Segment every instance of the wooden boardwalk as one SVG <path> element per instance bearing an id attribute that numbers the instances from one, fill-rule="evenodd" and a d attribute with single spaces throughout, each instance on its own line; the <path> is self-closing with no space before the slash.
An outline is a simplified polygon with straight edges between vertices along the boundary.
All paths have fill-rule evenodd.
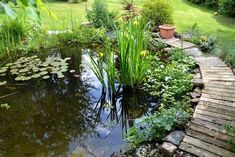
<path id="1" fill-rule="evenodd" d="M 186 54 L 193 56 L 200 67 L 202 78 L 205 84 L 199 103 L 196 108 L 193 118 L 184 138 L 180 144 L 179 148 L 194 155 L 201 157 L 235 157 L 235 148 L 228 144 L 228 141 L 232 140 L 235 141 L 235 134 L 227 134 L 224 125 L 227 124 L 235 127 L 235 76 L 230 68 L 221 60 L 217 57 L 202 57 L 202 52 L 193 44 L 188 42 L 182 41 L 176 38 L 170 39 L 155 39 L 173 47 L 183 49 Z"/>
<path id="2" fill-rule="evenodd" d="M 226 142 L 230 140 L 235 140 L 235 135 L 231 134 L 227 135 L 223 125 L 227 124 L 235 127 L 235 76 L 227 65 L 217 57 L 197 57 L 195 59 L 200 66 L 201 72 L 205 86 L 202 91 L 202 95 L 200 99 L 199 103 L 196 108 L 193 118 L 184 138 L 179 147 L 181 149 L 197 156 L 204 157 L 235 157 L 235 149 Z"/>

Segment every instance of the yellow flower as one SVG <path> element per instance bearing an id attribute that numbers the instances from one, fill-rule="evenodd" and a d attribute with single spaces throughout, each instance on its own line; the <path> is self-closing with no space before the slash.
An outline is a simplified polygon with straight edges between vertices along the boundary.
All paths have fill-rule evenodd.
<path id="1" fill-rule="evenodd" d="M 99 58 L 103 58 L 104 57 L 104 53 L 100 53 L 98 54 Z"/>
<path id="2" fill-rule="evenodd" d="M 207 39 L 207 37 L 202 35 L 201 38 L 202 41 L 206 41 Z"/>
<path id="3" fill-rule="evenodd" d="M 117 20 L 121 23 L 123 22 L 123 18 L 121 17 Z"/>
<path id="4" fill-rule="evenodd" d="M 146 50 L 143 51 L 142 52 L 141 50 L 140 55 L 144 57 L 147 56 L 149 52 Z"/>
<path id="5" fill-rule="evenodd" d="M 134 25 L 138 25 L 138 20 L 135 20 L 134 23 Z"/>

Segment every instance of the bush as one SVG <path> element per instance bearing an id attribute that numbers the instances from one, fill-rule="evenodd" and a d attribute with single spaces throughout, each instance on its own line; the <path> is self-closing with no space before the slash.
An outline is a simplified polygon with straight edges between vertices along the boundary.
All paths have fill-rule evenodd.
<path id="1" fill-rule="evenodd" d="M 181 125 L 185 123 L 187 120 L 189 116 L 189 114 L 183 110 L 179 108 L 172 108 L 168 109 L 164 109 L 160 112 L 158 113 L 154 113 L 153 115 L 137 119 L 135 122 L 135 126 L 129 129 L 126 135 L 126 138 L 127 142 L 131 144 L 131 146 L 135 147 L 142 143 L 143 142 L 145 142 L 153 140 L 162 140 L 162 138 L 166 136 L 170 131 L 174 130 L 177 126 L 177 125 Z"/>
<path id="2" fill-rule="evenodd" d="M 193 3 L 201 5 L 206 7 L 210 9 L 217 10 L 222 14 L 227 16 L 234 17 L 235 17 L 235 1 L 233 0 L 188 0 L 191 1 Z"/>
<path id="3" fill-rule="evenodd" d="M 188 36 L 186 40 L 187 40 L 197 45 L 202 52 L 207 53 L 211 52 L 215 47 L 217 41 L 217 37 L 213 35 L 209 34 L 205 34 L 201 33 L 199 29 L 198 28 L 197 24 L 195 24 L 187 30 L 186 33 Z"/>
<path id="4" fill-rule="evenodd" d="M 220 0 L 188 0 L 191 1 L 193 3 L 201 5 L 207 7 L 207 8 L 217 10 L 218 8 L 218 1 Z"/>
<path id="5" fill-rule="evenodd" d="M 205 2 L 205 6 L 208 8 L 215 10 L 219 9 L 218 8 L 218 1 L 220 0 L 206 0 Z"/>
<path id="6" fill-rule="evenodd" d="M 71 43 L 86 44 L 98 43 L 102 43 L 104 38 L 105 32 L 105 30 L 101 28 L 87 27 L 80 27 L 75 31 L 68 31 L 57 35 L 58 38 L 60 42 L 67 44 Z"/>
<path id="7" fill-rule="evenodd" d="M 113 29 L 115 25 L 114 20 L 114 19 L 116 16 L 115 12 L 109 12 L 107 8 L 107 6 L 103 0 L 95 0 L 93 4 L 92 5 L 92 10 L 88 10 L 87 13 L 87 17 L 89 21 L 93 23 L 95 27 L 103 27 L 107 29 Z"/>
<path id="8" fill-rule="evenodd" d="M 165 0 L 147 0 L 144 2 L 143 11 L 143 15 L 156 26 L 158 26 L 164 24 L 172 24 L 173 22 L 173 9 L 169 3 Z"/>
<path id="9" fill-rule="evenodd" d="M 219 0 L 219 11 L 220 13 L 228 16 L 235 17 L 235 1 L 233 0 Z"/>
<path id="10" fill-rule="evenodd" d="M 191 1 L 193 3 L 197 4 L 201 4 L 205 2 L 205 0 L 188 0 Z"/>

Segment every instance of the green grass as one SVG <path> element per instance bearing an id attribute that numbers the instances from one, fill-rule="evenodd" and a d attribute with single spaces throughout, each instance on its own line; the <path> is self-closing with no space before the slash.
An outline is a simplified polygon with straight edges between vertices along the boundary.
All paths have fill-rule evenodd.
<path id="1" fill-rule="evenodd" d="M 82 21 L 87 21 L 86 16 L 86 11 L 85 9 L 87 4 L 87 8 L 90 9 L 91 9 L 92 2 L 90 1 L 88 2 L 83 2 L 75 4 L 71 4 L 67 2 L 50 2 L 47 4 L 56 16 L 57 18 L 55 19 L 49 16 L 48 15 L 48 14 L 42 12 L 42 18 L 43 22 L 47 29 L 56 30 L 62 30 L 67 28 L 70 27 L 71 19 L 71 13 L 77 20 Z M 120 5 L 121 4 L 114 1 L 109 1 L 108 4 L 110 10 L 116 10 L 118 11 L 123 7 Z"/>
<path id="2" fill-rule="evenodd" d="M 218 48 L 216 52 L 219 55 L 229 62 L 235 65 L 235 19 L 226 17 L 221 15 L 215 16 L 213 15 L 214 11 L 207 9 L 197 5 L 191 3 L 186 0 L 168 0 L 172 5 L 174 9 L 174 13 L 173 18 L 174 18 L 174 22 L 177 28 L 177 32 L 182 32 L 191 26 L 196 22 L 200 30 L 205 33 L 209 33 L 213 34 L 218 35 L 219 39 Z M 46 13 L 42 12 L 41 16 L 47 29 L 54 30 L 60 30 L 64 29 L 71 28 L 71 14 L 78 20 L 83 21 L 87 21 L 86 16 L 85 6 L 87 5 L 89 10 L 91 8 L 92 0 L 89 0 L 89 2 L 83 2 L 76 4 L 71 4 L 67 2 L 49 2 L 48 5 L 51 10 L 56 14 L 57 18 L 58 19 L 54 19 L 47 15 Z M 106 0 L 108 4 L 110 10 L 117 10 L 119 13 L 122 8 L 121 0 Z M 135 0 L 136 4 L 141 7 L 143 0 Z"/>
<path id="3" fill-rule="evenodd" d="M 186 0 L 169 0 L 172 5 L 174 9 L 174 21 L 178 32 L 182 32 L 195 23 L 199 26 L 199 28 L 202 32 L 207 33 L 214 34 L 218 36 L 218 46 L 216 50 L 215 51 L 216 54 L 223 58 L 229 63 L 231 63 L 234 67 L 235 65 L 235 20 L 234 18 L 230 18 L 223 16 L 220 15 L 216 16 L 213 15 L 214 11 L 195 5 L 191 3 Z"/>

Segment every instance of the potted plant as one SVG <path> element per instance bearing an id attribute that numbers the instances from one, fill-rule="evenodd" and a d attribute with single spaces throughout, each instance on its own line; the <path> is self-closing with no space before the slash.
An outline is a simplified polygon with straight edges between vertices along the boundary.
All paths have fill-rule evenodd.
<path id="1" fill-rule="evenodd" d="M 165 39 L 169 39 L 174 37 L 174 35 L 176 27 L 174 25 L 170 25 L 164 24 L 165 25 L 161 25 L 159 26 L 160 32 L 160 34 L 161 38 Z"/>

